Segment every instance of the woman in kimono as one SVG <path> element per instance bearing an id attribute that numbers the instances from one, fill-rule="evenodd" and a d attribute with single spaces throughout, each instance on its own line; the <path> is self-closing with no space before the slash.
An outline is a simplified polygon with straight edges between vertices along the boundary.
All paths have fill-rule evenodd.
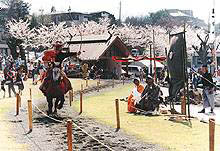
<path id="1" fill-rule="evenodd" d="M 141 94 L 144 90 L 144 86 L 140 84 L 140 80 L 137 78 L 135 78 L 133 82 L 135 85 L 135 87 L 130 95 L 129 94 L 128 101 L 128 112 L 133 113 L 137 112 L 136 111 L 135 106 L 135 104 L 138 104 L 141 98 L 141 96 L 140 98 Z"/>

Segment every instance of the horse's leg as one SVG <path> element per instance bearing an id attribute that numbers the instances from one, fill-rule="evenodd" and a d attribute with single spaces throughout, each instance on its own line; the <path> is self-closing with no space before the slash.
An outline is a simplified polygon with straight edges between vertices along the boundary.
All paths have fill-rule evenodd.
<path id="1" fill-rule="evenodd" d="M 57 109 L 59 101 L 59 98 L 56 98 L 55 103 L 54 113 L 56 114 L 57 113 Z"/>
<path id="2" fill-rule="evenodd" d="M 48 97 L 47 95 L 46 99 L 47 97 L 48 107 L 48 112 L 47 110 L 48 115 L 52 113 L 53 103 L 53 98 L 52 97 Z"/>
<path id="3" fill-rule="evenodd" d="M 60 109 L 64 108 L 63 107 L 63 105 L 65 101 L 64 95 L 63 95 L 59 97 L 60 101 L 60 102 L 57 108 Z"/>

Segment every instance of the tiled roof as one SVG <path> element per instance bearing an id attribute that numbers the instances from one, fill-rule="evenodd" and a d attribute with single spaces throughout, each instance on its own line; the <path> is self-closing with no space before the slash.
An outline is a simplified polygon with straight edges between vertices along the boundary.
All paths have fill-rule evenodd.
<path id="1" fill-rule="evenodd" d="M 70 46 L 69 47 L 71 52 L 78 52 L 80 51 L 81 53 L 79 57 L 80 59 L 85 60 L 98 60 L 104 53 L 104 52 L 108 50 L 114 42 L 120 43 L 121 47 L 125 50 L 123 51 L 127 51 L 127 48 L 119 38 L 114 36 L 110 38 L 109 35 L 93 35 L 91 36 L 75 37 L 71 40 L 74 42 L 81 42 L 81 39 L 84 43 L 85 41 L 88 43 L 84 44 L 70 44 Z"/>

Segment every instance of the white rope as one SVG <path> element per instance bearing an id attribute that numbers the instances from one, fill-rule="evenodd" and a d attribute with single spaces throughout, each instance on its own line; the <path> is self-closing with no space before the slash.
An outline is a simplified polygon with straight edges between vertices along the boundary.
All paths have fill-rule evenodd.
<path id="1" fill-rule="evenodd" d="M 74 125 L 83 132 L 94 140 L 96 141 L 102 145 L 110 150 L 111 151 L 115 151 L 103 143 L 99 140 L 97 139 L 93 136 L 89 134 L 84 130 L 77 125 L 73 122 L 73 126 Z"/>
<path id="2" fill-rule="evenodd" d="M 39 107 L 32 102 L 33 106 L 37 108 L 38 111 L 48 118 L 60 123 L 65 123 L 62 121 L 49 116 L 41 110 L 40 111 Z"/>
<path id="3" fill-rule="evenodd" d="M 72 122 L 74 126 L 81 130 L 83 132 L 94 140 L 101 144 L 101 145 L 105 147 L 111 151 L 115 151 L 108 146 L 104 144 L 104 143 L 97 139 L 93 136 L 89 134 L 87 133 L 89 132 L 87 132 L 76 124 L 77 123 Z M 51 117 L 49 116 L 40 109 L 39 108 L 38 106 L 33 103 L 32 103 L 34 107 L 36 107 L 38 111 L 48 118 L 53 120 L 57 122 L 65 124 L 66 123 L 62 121 Z"/>

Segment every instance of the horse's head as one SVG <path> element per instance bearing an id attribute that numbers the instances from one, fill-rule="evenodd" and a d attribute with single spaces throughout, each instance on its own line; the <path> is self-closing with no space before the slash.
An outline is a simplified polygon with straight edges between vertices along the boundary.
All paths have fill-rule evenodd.
<path id="1" fill-rule="evenodd" d="M 58 64 L 53 63 L 52 71 L 52 75 L 53 81 L 58 81 L 60 79 L 61 75 L 61 70 L 60 63 Z"/>

